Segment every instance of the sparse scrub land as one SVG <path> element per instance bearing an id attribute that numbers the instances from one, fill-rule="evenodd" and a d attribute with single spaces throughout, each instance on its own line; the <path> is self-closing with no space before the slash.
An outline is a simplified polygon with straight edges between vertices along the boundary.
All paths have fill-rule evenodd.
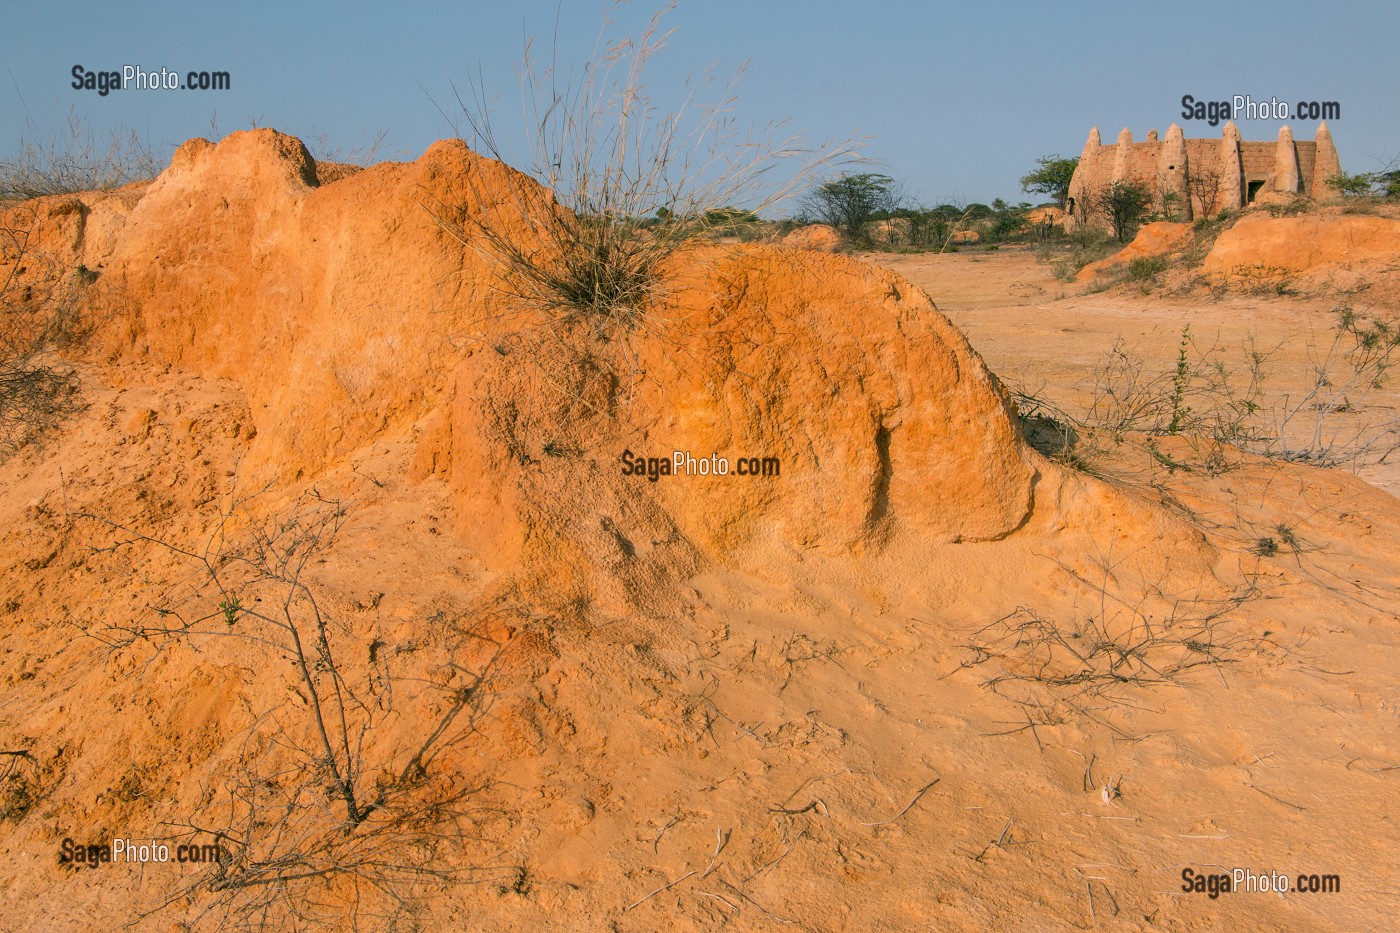
<path id="1" fill-rule="evenodd" d="M 1355 198 L 1331 206 L 1301 197 L 1288 201 L 1273 201 L 1236 211 L 1226 209 L 1208 217 L 1197 217 L 1189 229 L 1164 227 L 1149 231 L 1149 237 L 1125 247 L 1107 224 L 1077 225 L 1066 234 L 1052 237 L 1037 247 L 1037 259 L 1051 265 L 1056 277 L 1066 282 L 1085 281 L 1085 293 L 1099 292 L 1125 285 L 1136 287 L 1145 294 L 1160 287 L 1173 295 L 1206 295 L 1216 300 L 1233 293 L 1258 297 L 1308 297 L 1355 295 L 1379 285 L 1390 293 L 1384 255 L 1368 245 L 1363 267 L 1354 268 L 1332 230 L 1344 228 L 1350 213 L 1395 220 L 1395 205 L 1383 198 Z M 1253 258 L 1251 239 L 1235 229 L 1240 222 L 1260 223 L 1267 218 L 1286 219 L 1311 215 L 1309 226 L 1296 228 L 1295 236 L 1320 236 L 1326 254 L 1291 253 L 1276 240 L 1258 260 Z M 1143 225 L 1167 219 L 1159 212 L 1141 214 L 1135 223 L 1121 229 L 1139 231 Z M 1373 227 L 1354 235 L 1369 244 L 1386 234 Z M 1096 211 L 1096 200 L 1085 193 L 1086 211 Z M 1087 281 L 1079 276 L 1084 267 L 1097 264 Z M 1228 233 L 1228 246 L 1217 256 L 1217 243 Z M 1330 265 L 1334 275 L 1324 274 Z"/>
<path id="2" fill-rule="evenodd" d="M 1270 360 L 1275 351 L 1249 345 L 1237 356 L 1216 345 L 1201 347 L 1184 327 L 1173 369 L 1155 374 L 1120 338 L 1099 367 L 1087 409 L 1077 415 L 1021 389 L 1014 392 L 1031 440 L 1043 452 L 1075 468 L 1108 476 L 1107 456 L 1123 444 L 1146 451 L 1162 467 L 1219 472 L 1229 468 L 1231 448 L 1272 459 L 1330 467 L 1382 461 L 1400 446 L 1400 424 L 1370 407 L 1377 393 L 1390 382 L 1392 363 L 1400 353 L 1400 331 L 1395 320 L 1340 307 L 1326 345 L 1307 347 L 1309 379 L 1301 391 L 1276 391 L 1271 388 Z M 1191 441 L 1193 456 L 1187 461 L 1163 455 L 1151 439 L 1176 435 Z"/>
<path id="3" fill-rule="evenodd" d="M 1041 242 L 1046 240 L 1048 227 L 1031 227 L 1027 220 L 1030 204 L 1011 205 L 997 198 L 990 206 L 978 203 L 964 205 L 944 203 L 930 208 L 899 192 L 897 184 L 886 175 L 845 176 L 814 189 L 803 199 L 799 223 L 823 223 L 840 231 L 851 245 L 860 249 L 889 252 L 956 252 L 960 245 L 986 244 L 988 250 L 1008 242 Z"/>
<path id="4" fill-rule="evenodd" d="M 1064 280 L 1119 249 L 1144 221 L 1185 217 L 1175 194 L 1120 185 L 1084 200 L 1109 220 L 1064 233 L 1061 213 L 1020 203 L 918 204 L 887 174 L 841 171 L 849 146 L 809 149 L 781 128 L 735 135 L 730 94 L 659 113 L 643 76 L 668 37 L 658 14 L 639 37 L 609 41 L 574 81 L 526 49 L 522 84 L 531 126 L 525 175 L 447 143 L 421 160 L 313 191 L 298 141 L 266 129 L 199 152 L 146 192 L 137 224 L 101 216 L 81 253 L 141 312 L 102 328 L 102 354 L 80 361 L 95 272 L 41 269 L 34 212 L 19 204 L 0 236 L 0 449 L 5 527 L 0 653 L 0 826 L 15 857 L 0 865 L 0 925 L 111 923 L 181 930 L 820 929 L 857 917 L 895 929 L 1044 926 L 1269 929 L 1385 916 L 1366 899 L 1180 898 L 1161 879 L 1223 851 L 1278 853 L 1311 833 L 1357 891 L 1375 867 L 1366 832 L 1334 811 L 1392 788 L 1386 716 L 1400 510 L 1356 479 L 1306 467 L 1372 466 L 1400 449 L 1391 380 L 1400 327 L 1389 304 L 1339 305 L 1303 348 L 1262 337 L 1306 328 L 1329 305 L 1276 300 L 1305 285 L 1279 264 L 1217 269 L 1247 300 L 1179 303 L 1135 296 L 1178 287 L 1236 214 L 1154 229 L 1089 285 L 1126 294 L 1069 301 L 1033 252 Z M 199 865 L 53 866 L 63 833 L 100 846 L 121 837 L 208 847 Z M 654 454 L 685 448 L 782 464 L 772 477 L 618 473 L 622 447 Z M 841 257 L 730 245 L 780 236 L 818 220 L 908 279 Z M 1047 156 L 1021 183 L 1063 206 L 1076 160 Z M 471 145 L 501 160 L 482 84 L 461 103 Z M 50 458 L 38 443 L 76 407 L 77 371 L 95 386 Z M 765 220 L 763 209 L 805 190 L 801 220 Z M 1120 338 L 1084 378 L 1094 354 L 1120 333 L 1155 334 L 1141 351 Z M 652 384 L 621 405 L 621 384 L 647 366 Z M 1048 380 L 1033 391 L 1004 378 L 1009 371 Z"/>
<path id="5" fill-rule="evenodd" d="M 1119 245 L 1108 233 L 1094 226 L 1079 226 L 1061 239 L 1048 242 L 1038 248 L 1037 257 L 1040 261 L 1049 262 L 1057 278 L 1066 282 L 1072 281 L 1085 266 L 1106 258 L 1114 253 Z"/>
<path id="6" fill-rule="evenodd" d="M 1031 220 L 1032 205 L 1026 202 L 1011 204 L 999 198 L 990 203 L 946 203 L 930 206 L 909 195 L 898 180 L 882 173 L 850 173 L 819 183 L 801 198 L 797 222 L 805 224 L 823 223 L 841 232 L 852 246 L 861 249 L 892 252 L 956 252 L 960 246 L 983 243 L 988 250 L 1006 243 L 1031 243 L 1044 244 L 1064 235 L 1053 218 Z M 1055 208 L 1062 209 L 1076 160 L 1051 156 L 1037 161 L 1041 168 L 1021 179 L 1023 191 L 1052 195 Z"/>

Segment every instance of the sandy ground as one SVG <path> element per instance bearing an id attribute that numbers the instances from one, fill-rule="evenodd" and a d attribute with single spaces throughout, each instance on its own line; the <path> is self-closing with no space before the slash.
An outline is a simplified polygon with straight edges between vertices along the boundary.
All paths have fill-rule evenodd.
<path id="1" fill-rule="evenodd" d="M 335 917 L 329 929 L 682 931 L 1131 930 L 1350 931 L 1391 929 L 1400 899 L 1400 784 L 1400 500 L 1347 472 L 1245 459 L 1216 474 L 1177 470 L 1104 482 L 1038 459 L 1032 508 L 1020 525 L 987 541 L 933 541 L 911 533 L 856 552 L 775 544 L 702 562 L 686 577 L 643 577 L 626 611 L 569 612 L 566 583 L 575 564 L 629 568 L 620 533 L 578 540 L 535 584 L 560 605 L 513 605 L 496 587 L 509 569 L 482 527 L 452 514 L 465 501 L 490 519 L 497 489 L 468 500 L 440 474 L 413 475 L 428 426 L 412 423 L 350 448 L 304 480 L 319 498 L 354 503 L 344 532 L 306 571 L 346 646 L 387 711 L 367 748 L 390 759 L 445 714 L 440 691 L 480 672 L 467 712 L 431 770 L 468 789 L 440 862 L 459 881 L 353 923 L 334 912 L 354 893 L 348 879 L 274 908 Z M 210 614 L 219 595 L 159 547 L 112 549 L 113 531 L 75 514 L 111 515 L 194 547 L 208 533 L 249 441 L 249 401 L 233 381 L 130 362 L 86 370 L 86 407 L 47 448 L 0 464 L 5 599 L 0 634 L 0 749 L 29 749 L 34 763 L 0 828 L 0 930 L 259 928 L 255 922 L 221 924 L 208 887 L 171 899 L 186 868 L 60 867 L 59 839 L 150 834 L 206 811 L 254 721 L 272 709 L 294 721 L 306 702 L 286 668 L 230 641 L 111 652 L 88 633 L 140 617 L 169 592 Z M 1009 250 L 934 257 L 872 257 L 927 290 L 1002 378 L 1081 400 L 1101 355 L 1121 335 L 1169 369 L 1183 323 L 1227 346 L 1248 336 L 1304 341 L 1278 358 L 1284 377 L 1304 371 L 1306 337 L 1326 333 L 1328 300 L 1189 300 L 1121 291 L 1076 297 L 1028 253 Z M 1238 869 L 1267 877 L 1336 876 L 1340 892 L 1307 893 L 1183 891 L 1183 872 L 1209 877 Z M 290 505 L 298 489 L 267 492 L 267 515 Z M 634 535 L 626 548 L 663 547 Z"/>
<path id="2" fill-rule="evenodd" d="M 947 254 L 865 254 L 865 259 L 900 273 L 927 291 L 1002 379 L 1079 411 L 1088 401 L 1107 354 L 1118 340 L 1142 358 L 1154 373 L 1171 373 L 1184 326 L 1191 326 L 1193 361 L 1207 354 L 1243 372 L 1251 345 L 1268 352 L 1269 398 L 1278 399 L 1306 388 L 1333 342 L 1337 306 L 1394 313 L 1395 304 L 1375 303 L 1366 296 L 1316 294 L 1287 298 L 1241 295 L 1173 297 L 1160 288 L 1147 295 L 1130 286 L 1094 294 L 1086 285 L 1061 281 L 1026 249 L 1014 247 L 991 252 L 969 251 Z M 1380 428 L 1400 421 L 1400 390 L 1393 381 L 1368 397 L 1369 423 Z M 1400 494 L 1400 454 L 1378 464 L 1373 458 L 1347 467 L 1392 494 Z"/>

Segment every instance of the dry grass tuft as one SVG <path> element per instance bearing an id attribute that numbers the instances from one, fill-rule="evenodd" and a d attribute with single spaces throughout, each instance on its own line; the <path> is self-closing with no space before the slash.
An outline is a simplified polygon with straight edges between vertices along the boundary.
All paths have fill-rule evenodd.
<path id="1" fill-rule="evenodd" d="M 18 139 L 16 155 L 0 164 L 0 200 L 26 200 L 38 197 L 117 188 L 132 182 L 153 179 L 158 172 L 154 155 L 135 132 L 116 129 L 103 133 L 94 130 L 89 122 L 70 111 L 66 124 L 46 137 L 42 136 L 32 122 L 27 122 L 27 135 Z"/>
<path id="2" fill-rule="evenodd" d="M 527 133 L 524 175 L 506 191 L 471 191 L 475 202 L 496 207 L 477 214 L 438 204 L 428 208 L 444 229 L 495 262 L 503 295 L 562 320 L 587 319 L 607 338 L 636 328 L 664 294 L 663 265 L 690 242 L 746 228 L 758 214 L 806 187 L 815 174 L 852 154 L 849 143 L 811 148 L 779 122 L 753 133 L 739 129 L 734 114 L 738 76 L 718 88 L 710 81 L 698 82 L 672 111 L 663 111 L 649 93 L 645 71 L 671 34 L 661 23 L 670 6 L 654 15 L 640 35 L 608 38 L 606 21 L 594 55 L 576 80 L 564 77 L 554 56 L 546 63 L 536 56 L 534 42 L 527 42 L 519 75 Z M 504 163 L 508 149 L 498 140 L 483 82 L 473 79 L 466 98 L 458 91 L 457 102 L 471 144 Z M 553 200 L 540 197 L 537 185 L 553 193 Z"/>

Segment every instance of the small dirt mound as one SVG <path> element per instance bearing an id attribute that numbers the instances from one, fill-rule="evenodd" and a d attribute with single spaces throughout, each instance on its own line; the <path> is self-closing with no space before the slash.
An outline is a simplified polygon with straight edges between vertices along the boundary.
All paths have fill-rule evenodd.
<path id="1" fill-rule="evenodd" d="M 811 224 L 788 233 L 781 242 L 785 247 L 813 250 L 823 252 L 840 252 L 849 248 L 849 244 L 841 233 L 832 226 L 824 224 Z"/>
<path id="2" fill-rule="evenodd" d="M 1129 244 L 1109 257 L 1086 265 L 1075 277 L 1076 282 L 1089 282 L 1102 275 L 1120 271 L 1126 268 L 1136 259 L 1164 256 L 1185 247 L 1192 237 L 1192 224 L 1161 221 L 1144 225 Z"/>

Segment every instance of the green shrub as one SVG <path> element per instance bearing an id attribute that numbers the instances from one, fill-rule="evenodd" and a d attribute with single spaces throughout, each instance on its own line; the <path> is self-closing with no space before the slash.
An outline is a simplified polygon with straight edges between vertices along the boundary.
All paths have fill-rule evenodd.
<path id="1" fill-rule="evenodd" d="M 1392 170 L 1352 174 L 1343 172 L 1329 177 L 1326 182 L 1344 198 L 1360 198 L 1364 197 L 1385 198 L 1400 198 L 1400 170 Z"/>
<path id="2" fill-rule="evenodd" d="M 1133 259 L 1129 264 L 1128 270 L 1130 278 L 1135 281 L 1144 281 L 1152 278 L 1164 272 L 1169 266 L 1168 259 L 1164 256 L 1146 256 Z"/>
<path id="3" fill-rule="evenodd" d="M 1025 211 L 1017 208 L 1008 208 L 997 213 L 988 229 L 988 238 L 994 240 L 1003 240 L 1011 237 L 1023 231 L 1026 226 Z"/>
<path id="4" fill-rule="evenodd" d="M 1097 211 L 1103 215 L 1114 235 L 1121 244 L 1131 240 L 1146 216 L 1152 200 L 1151 190 L 1139 182 L 1116 181 L 1106 187 L 1095 196 Z"/>

